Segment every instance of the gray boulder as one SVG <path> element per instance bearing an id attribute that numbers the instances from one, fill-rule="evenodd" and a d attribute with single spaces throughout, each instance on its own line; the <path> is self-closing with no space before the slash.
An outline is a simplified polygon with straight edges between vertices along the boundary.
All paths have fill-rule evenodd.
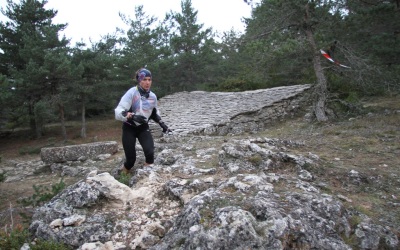
<path id="1" fill-rule="evenodd" d="M 105 141 L 101 142 L 97 142 L 77 145 L 72 145 L 60 147 L 56 147 L 42 148 L 41 151 L 41 158 L 43 162 L 47 164 L 56 163 L 60 163 L 70 161 L 77 161 L 84 158 L 94 159 L 99 157 L 99 155 L 110 154 L 115 154 L 118 150 L 118 143 L 115 141 Z"/>

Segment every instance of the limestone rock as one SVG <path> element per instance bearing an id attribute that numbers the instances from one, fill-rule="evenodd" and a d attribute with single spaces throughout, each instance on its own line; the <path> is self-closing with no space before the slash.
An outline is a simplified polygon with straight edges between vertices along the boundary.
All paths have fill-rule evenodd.
<path id="1" fill-rule="evenodd" d="M 48 164 L 55 163 L 59 163 L 69 161 L 78 161 L 84 157 L 91 159 L 98 157 L 102 157 L 106 154 L 115 154 L 118 150 L 118 143 L 114 141 L 106 141 L 104 142 L 99 142 L 91 143 L 76 145 L 72 145 L 60 147 L 56 147 L 44 148 L 41 149 L 41 157 L 42 161 Z"/>

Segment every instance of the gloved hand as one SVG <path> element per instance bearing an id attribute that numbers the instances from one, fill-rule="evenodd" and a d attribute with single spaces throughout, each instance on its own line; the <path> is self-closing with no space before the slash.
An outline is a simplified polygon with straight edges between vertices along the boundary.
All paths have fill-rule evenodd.
<path id="1" fill-rule="evenodd" d="M 163 130 L 162 132 L 166 134 L 169 133 L 173 132 L 171 131 L 173 130 L 170 130 L 164 122 L 160 122 L 159 124 Z"/>
<path id="2" fill-rule="evenodd" d="M 128 120 L 130 120 L 138 123 L 141 124 L 147 123 L 147 118 L 141 115 L 133 115 L 133 117 Z"/>

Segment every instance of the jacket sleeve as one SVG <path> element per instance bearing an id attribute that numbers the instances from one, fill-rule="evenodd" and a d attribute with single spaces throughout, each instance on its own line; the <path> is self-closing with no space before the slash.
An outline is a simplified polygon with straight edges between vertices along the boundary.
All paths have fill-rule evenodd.
<path id="1" fill-rule="evenodd" d="M 151 113 L 150 119 L 154 120 L 156 123 L 160 123 L 161 122 L 161 118 L 158 110 L 155 106 L 155 108 L 153 108 L 152 115 Z"/>
<path id="2" fill-rule="evenodd" d="M 132 105 L 133 95 L 134 92 L 132 87 L 131 89 L 127 91 L 121 99 L 118 105 L 115 109 L 115 119 L 118 120 L 125 122 L 127 121 L 127 119 L 124 114 L 124 113 L 131 109 Z"/>

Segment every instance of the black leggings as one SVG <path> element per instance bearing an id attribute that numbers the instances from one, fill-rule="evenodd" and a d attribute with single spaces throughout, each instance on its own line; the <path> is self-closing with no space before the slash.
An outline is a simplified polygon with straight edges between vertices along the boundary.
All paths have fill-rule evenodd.
<path id="1" fill-rule="evenodd" d="M 123 123 L 122 131 L 123 129 L 122 138 L 122 142 L 125 153 L 126 160 L 124 164 L 125 168 L 129 170 L 134 166 L 136 159 L 136 150 L 135 146 L 136 144 L 136 138 L 138 138 L 139 142 L 143 149 L 146 163 L 150 164 L 154 164 L 154 143 L 152 135 L 150 132 L 148 124 L 144 124 L 140 126 L 136 127 L 129 125 L 130 124 Z"/>

